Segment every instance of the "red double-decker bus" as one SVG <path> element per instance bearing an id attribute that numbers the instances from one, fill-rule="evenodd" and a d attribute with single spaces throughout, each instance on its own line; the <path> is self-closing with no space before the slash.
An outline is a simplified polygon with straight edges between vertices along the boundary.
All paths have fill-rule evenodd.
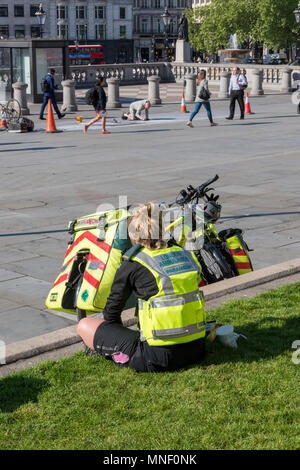
<path id="1" fill-rule="evenodd" d="M 70 65 L 93 65 L 104 64 L 104 54 L 102 45 L 69 45 L 69 55 Z"/>

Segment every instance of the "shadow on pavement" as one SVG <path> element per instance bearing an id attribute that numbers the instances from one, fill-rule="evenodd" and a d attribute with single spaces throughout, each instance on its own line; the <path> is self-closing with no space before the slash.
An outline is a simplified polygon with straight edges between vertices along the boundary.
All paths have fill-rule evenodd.
<path id="1" fill-rule="evenodd" d="M 62 146 L 36 147 L 20 148 L 14 149 L 10 149 L 0 150 L 0 152 L 8 152 L 25 151 L 33 151 L 50 150 L 66 148 L 74 148 L 77 146 L 73 146 L 71 145 L 69 146 Z M 24 142 L 23 143 L 24 145 Z"/>

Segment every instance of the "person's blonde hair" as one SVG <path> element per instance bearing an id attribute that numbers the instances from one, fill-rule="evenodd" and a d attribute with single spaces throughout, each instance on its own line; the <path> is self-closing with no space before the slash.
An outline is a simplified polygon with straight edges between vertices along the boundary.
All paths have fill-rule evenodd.
<path id="1" fill-rule="evenodd" d="M 134 241 L 149 249 L 161 249 L 167 247 L 167 243 L 164 239 L 164 232 L 163 215 L 159 205 L 148 201 L 148 203 L 141 207 L 136 212 L 128 221 L 128 231 Z"/>

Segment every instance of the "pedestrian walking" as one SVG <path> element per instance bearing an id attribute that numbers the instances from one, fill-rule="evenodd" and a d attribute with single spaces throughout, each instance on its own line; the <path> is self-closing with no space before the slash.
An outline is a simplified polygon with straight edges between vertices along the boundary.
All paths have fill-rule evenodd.
<path id="1" fill-rule="evenodd" d="M 57 105 L 55 94 L 55 90 L 57 90 L 59 85 L 55 85 L 54 77 L 55 73 L 55 69 L 51 68 L 47 74 L 45 76 L 41 84 L 42 89 L 43 93 L 43 101 L 40 112 L 40 119 L 42 120 L 46 119 L 43 116 L 44 112 L 49 100 L 50 99 L 54 109 L 59 119 L 63 118 L 66 115 L 63 113 L 61 113 Z"/>
<path id="2" fill-rule="evenodd" d="M 194 127 L 192 121 L 195 116 L 200 110 L 202 105 L 204 106 L 207 112 L 208 118 L 212 127 L 218 125 L 213 121 L 210 102 L 209 100 L 211 95 L 209 91 L 208 85 L 208 81 L 206 78 L 206 70 L 201 70 L 198 77 L 196 84 L 197 85 L 194 111 L 191 113 L 188 123 L 187 121 L 187 126 L 191 128 Z"/>
<path id="3" fill-rule="evenodd" d="M 131 103 L 131 104 L 129 108 L 129 112 L 122 115 L 122 119 L 125 120 L 127 119 L 132 120 L 142 120 L 144 121 L 149 120 L 149 114 L 148 110 L 150 109 L 151 105 L 150 101 L 148 100 L 141 100 Z M 143 117 L 141 113 L 144 111 L 145 113 L 145 117 Z"/>
<path id="4" fill-rule="evenodd" d="M 106 108 L 107 99 L 106 94 L 103 87 L 105 83 L 104 77 L 100 77 L 102 78 L 96 80 L 95 88 L 94 92 L 95 100 L 93 100 L 93 105 L 96 113 L 96 117 L 91 120 L 88 124 L 84 125 L 84 133 L 86 133 L 89 127 L 101 119 L 102 121 L 102 134 L 108 134 L 112 133 L 106 130 L 106 119 L 107 115 Z"/>
<path id="5" fill-rule="evenodd" d="M 239 67 L 234 67 L 229 86 L 230 104 L 230 114 L 226 119 L 231 120 L 234 118 L 235 108 L 235 104 L 237 100 L 240 108 L 240 119 L 244 119 L 244 89 L 246 89 L 248 85 L 247 79 L 245 75 L 241 71 Z"/>

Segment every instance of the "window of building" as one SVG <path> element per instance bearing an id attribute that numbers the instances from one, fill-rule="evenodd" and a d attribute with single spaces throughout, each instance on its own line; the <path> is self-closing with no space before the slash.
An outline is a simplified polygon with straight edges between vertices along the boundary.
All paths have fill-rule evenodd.
<path id="1" fill-rule="evenodd" d="M 175 19 L 171 19 L 169 27 L 169 32 L 172 33 L 176 33 L 177 31 L 177 23 Z"/>
<path id="2" fill-rule="evenodd" d="M 161 0 L 154 0 L 154 8 L 156 8 L 160 9 L 161 7 Z"/>
<path id="3" fill-rule="evenodd" d="M 175 0 L 168 0 L 168 8 L 175 8 Z"/>
<path id="4" fill-rule="evenodd" d="M 96 24 L 95 27 L 95 35 L 96 39 L 101 40 L 105 40 L 105 32 L 106 34 L 105 28 L 105 24 Z"/>
<path id="5" fill-rule="evenodd" d="M 30 17 L 35 17 L 35 13 L 39 10 L 39 4 L 31 4 L 30 7 Z"/>
<path id="6" fill-rule="evenodd" d="M 160 33 L 162 31 L 161 28 L 161 22 L 159 18 L 154 18 L 153 21 L 153 28 L 155 33 Z"/>
<path id="7" fill-rule="evenodd" d="M 8 6 L 6 5 L 0 5 L 0 17 L 8 17 Z"/>
<path id="8" fill-rule="evenodd" d="M 40 37 L 41 33 L 41 31 L 40 26 L 31 26 L 31 37 L 34 38 Z"/>
<path id="9" fill-rule="evenodd" d="M 17 17 L 24 17 L 24 5 L 14 5 L 14 16 Z"/>
<path id="10" fill-rule="evenodd" d="M 126 39 L 126 26 L 124 25 L 120 25 L 120 39 Z"/>
<path id="11" fill-rule="evenodd" d="M 62 5 L 57 5 L 57 19 L 64 19 L 68 18 L 68 11 L 66 6 Z"/>
<path id="12" fill-rule="evenodd" d="M 68 39 L 68 25 L 62 24 L 61 25 L 57 25 L 57 34 L 58 38 L 63 39 Z"/>
<path id="13" fill-rule="evenodd" d="M 142 19 L 141 22 L 141 32 L 143 33 L 147 33 L 148 31 L 148 19 Z"/>
<path id="14" fill-rule="evenodd" d="M 15 25 L 15 38 L 25 38 L 25 26 L 23 25 Z"/>
<path id="15" fill-rule="evenodd" d="M 76 19 L 85 19 L 86 17 L 86 6 L 76 6 Z"/>
<path id="16" fill-rule="evenodd" d="M 124 7 L 120 7 L 120 19 L 125 19 L 126 17 L 126 8 Z"/>
<path id="17" fill-rule="evenodd" d="M 140 0 L 141 2 L 140 4 L 141 8 L 148 8 L 148 0 Z"/>
<path id="18" fill-rule="evenodd" d="M 105 8 L 106 7 L 97 5 L 96 7 L 95 5 L 95 18 L 98 19 L 104 19 L 105 17 Z"/>
<path id="19" fill-rule="evenodd" d="M 86 40 L 87 38 L 87 25 L 82 24 L 80 25 L 76 25 L 76 39 L 79 40 Z"/>
<path id="20" fill-rule="evenodd" d="M 4 39 L 9 37 L 9 25 L 0 25 L 0 39 Z"/>

